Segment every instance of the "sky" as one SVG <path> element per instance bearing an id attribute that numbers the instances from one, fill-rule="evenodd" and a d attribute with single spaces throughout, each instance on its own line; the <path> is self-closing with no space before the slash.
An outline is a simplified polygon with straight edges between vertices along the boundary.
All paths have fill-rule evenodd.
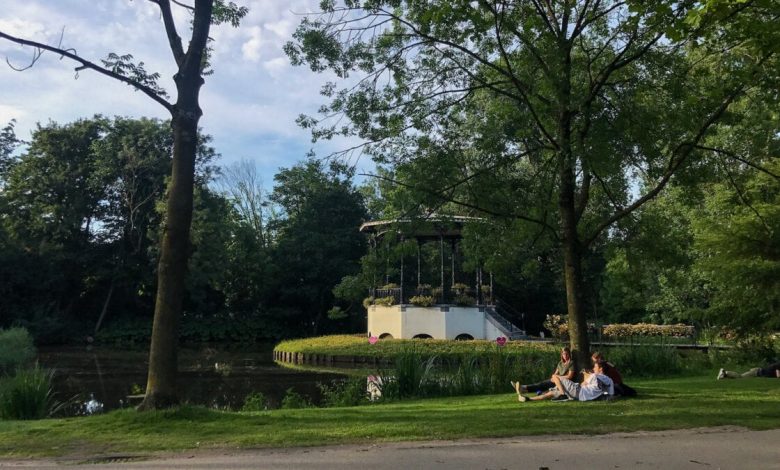
<path id="1" fill-rule="evenodd" d="M 299 114 L 313 114 L 327 99 L 318 93 L 323 83 L 336 78 L 331 74 L 317 74 L 305 67 L 292 67 L 282 49 L 305 14 L 316 10 L 319 0 L 234 0 L 237 4 L 250 8 L 239 29 L 225 24 L 212 28 L 211 36 L 214 40 L 213 75 L 207 77 L 200 96 L 204 114 L 200 122 L 204 132 L 214 137 L 212 144 L 222 156 L 221 166 L 247 159 L 254 163 L 266 189 L 272 188 L 274 174 L 303 160 L 311 149 L 319 158 L 359 143 L 345 139 L 312 144 L 309 131 L 298 127 L 294 121 Z M 142 61 L 147 71 L 161 73 L 160 84 L 175 98 L 175 89 L 172 79 L 175 68 L 157 6 L 146 0 L 0 0 L 0 31 L 19 37 L 75 50 L 78 55 L 97 63 L 111 52 L 134 55 L 134 61 Z M 57 122 L 61 124 L 99 114 L 110 116 L 170 118 L 167 111 L 153 100 L 125 85 L 90 70 L 75 72 L 76 63 L 45 52 L 31 69 L 19 72 L 0 62 L 0 127 L 15 118 L 17 137 L 28 140 L 37 123 Z M 24 48 L 5 40 L 0 40 L 0 59 L 20 68 L 30 64 L 33 48 Z M 189 29 L 186 11 L 176 8 L 180 34 L 186 48 Z M 372 166 L 366 156 L 355 163 L 359 170 Z"/>

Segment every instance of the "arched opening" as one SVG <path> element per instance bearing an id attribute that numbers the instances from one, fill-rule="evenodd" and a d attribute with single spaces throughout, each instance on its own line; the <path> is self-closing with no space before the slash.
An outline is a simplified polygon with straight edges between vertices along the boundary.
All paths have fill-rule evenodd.
<path id="1" fill-rule="evenodd" d="M 423 334 L 418 334 L 414 336 L 413 335 L 413 339 L 433 339 L 431 335 L 426 334 L 422 333 Z"/>
<path id="2" fill-rule="evenodd" d="M 464 334 L 460 334 L 455 337 L 455 340 L 462 341 L 473 340 L 474 338 L 473 336 L 469 334 L 463 333 Z"/>
<path id="3" fill-rule="evenodd" d="M 393 338 L 392 334 L 388 333 L 384 333 L 379 336 L 379 339 L 393 339 Z"/>

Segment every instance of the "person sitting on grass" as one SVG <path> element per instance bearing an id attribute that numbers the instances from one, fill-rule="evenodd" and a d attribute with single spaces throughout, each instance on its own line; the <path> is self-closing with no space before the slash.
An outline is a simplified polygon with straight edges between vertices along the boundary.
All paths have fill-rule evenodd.
<path id="1" fill-rule="evenodd" d="M 622 376 L 616 367 L 605 359 L 601 352 L 597 351 L 594 351 L 591 357 L 593 364 L 600 362 L 604 362 L 604 374 L 608 376 L 612 380 L 614 385 L 615 395 L 630 397 L 636 396 L 636 391 L 631 387 L 626 384 L 624 384 Z"/>
<path id="2" fill-rule="evenodd" d="M 576 373 L 575 364 L 571 357 L 571 352 L 569 347 L 563 347 L 560 353 L 560 360 L 552 374 L 550 379 L 535 384 L 523 385 L 519 382 L 510 382 L 518 395 L 529 392 L 533 393 L 542 392 L 546 392 L 555 387 L 553 380 L 554 377 L 559 376 L 564 377 L 570 380 L 574 379 Z"/>
<path id="3" fill-rule="evenodd" d="M 570 400 L 589 401 L 601 398 L 605 396 L 609 397 L 614 396 L 614 385 L 611 379 L 604 374 L 605 363 L 603 361 L 595 363 L 593 372 L 584 371 L 584 379 L 582 385 L 565 377 L 557 376 L 553 377 L 555 388 L 541 395 L 526 397 L 518 392 L 518 401 L 523 402 L 530 400 L 535 401 L 548 399 L 561 400 Z"/>
<path id="4" fill-rule="evenodd" d="M 757 367 L 740 374 L 739 372 L 728 371 L 723 368 L 721 368 L 717 376 L 718 380 L 729 378 L 767 377 L 768 378 L 780 378 L 780 361 L 761 368 Z"/>

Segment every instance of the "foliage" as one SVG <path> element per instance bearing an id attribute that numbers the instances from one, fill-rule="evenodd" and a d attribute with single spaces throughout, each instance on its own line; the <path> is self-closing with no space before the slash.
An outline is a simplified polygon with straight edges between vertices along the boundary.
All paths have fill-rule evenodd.
<path id="1" fill-rule="evenodd" d="M 338 407 L 355 406 L 368 403 L 367 396 L 367 383 L 365 378 L 361 376 L 359 377 L 349 377 L 345 379 L 332 381 L 330 385 L 324 384 L 317 384 L 322 396 L 322 405 L 326 407 Z"/>
<path id="2" fill-rule="evenodd" d="M 328 84 L 321 91 L 329 102 L 320 108 L 321 117 L 301 116 L 298 124 L 311 130 L 314 139 L 329 139 L 339 135 L 364 139 L 364 150 L 386 169 L 382 175 L 397 187 L 394 197 L 406 217 L 433 208 L 488 217 L 491 221 L 514 220 L 532 235 L 530 244 L 549 243 L 565 276 L 570 335 L 581 361 L 588 352 L 586 316 L 599 287 L 588 271 L 612 230 L 674 181 L 692 182 L 721 155 L 704 144 L 719 123 L 729 123 L 731 105 L 754 85 L 775 79 L 774 48 L 745 46 L 744 29 L 729 26 L 745 23 L 741 10 L 690 26 L 702 6 L 695 3 L 677 3 L 671 6 L 644 2 L 614 3 L 555 0 L 544 9 L 532 2 L 427 2 L 380 0 L 322 2 L 323 11 L 304 18 L 285 49 L 293 65 L 308 65 L 314 72 L 332 71 L 342 80 L 357 71 L 362 79 Z M 750 9 L 762 25 L 771 24 L 774 10 Z M 474 258 L 480 260 L 478 244 L 472 245 Z"/>
<path id="3" fill-rule="evenodd" d="M 309 399 L 296 392 L 292 387 L 287 389 L 283 398 L 281 402 L 281 409 L 292 409 L 309 408 L 313 406 Z"/>
<path id="4" fill-rule="evenodd" d="M 431 307 L 435 302 L 433 296 L 423 295 L 419 295 L 417 296 L 413 296 L 409 299 L 410 303 L 417 306 L 426 307 Z"/>
<path id="5" fill-rule="evenodd" d="M 275 177 L 276 184 L 270 197 L 280 208 L 285 217 L 275 221 L 272 227 L 278 238 L 271 255 L 274 269 L 269 280 L 270 303 L 282 306 L 288 312 L 284 320 L 288 327 L 297 334 L 304 332 L 314 334 L 347 328 L 352 331 L 356 328 L 348 322 L 360 320 L 359 299 L 349 299 L 338 304 L 350 317 L 337 321 L 327 319 L 327 313 L 335 303 L 333 288 L 346 276 L 355 275 L 359 270 L 359 260 L 365 254 L 366 240 L 358 230 L 365 216 L 362 197 L 352 184 L 353 171 L 344 165 L 333 163 L 327 166 L 318 160 L 310 159 L 291 168 L 280 171 Z"/>
<path id="6" fill-rule="evenodd" d="M 568 337 L 568 326 L 566 318 L 566 315 L 551 314 L 553 315 L 547 315 L 543 324 L 544 328 L 550 332 L 554 338 L 567 339 Z"/>
<path id="7" fill-rule="evenodd" d="M 52 386 L 53 371 L 48 371 L 37 367 L 26 369 L 18 369 L 14 375 L 0 378 L 0 419 L 16 419 L 25 420 L 42 419 L 48 417 L 55 411 L 57 404 L 54 400 L 54 394 Z"/>
<path id="8" fill-rule="evenodd" d="M 731 191 L 723 185 L 714 185 L 706 190 L 704 208 L 693 216 L 694 245 L 700 254 L 694 264 L 694 268 L 701 273 L 702 277 L 712 283 L 714 292 L 709 310 L 711 317 L 720 323 L 745 332 L 770 331 L 780 329 L 780 184 L 777 177 L 761 172 L 754 172 Z M 769 161 L 765 165 L 768 171 L 780 174 L 780 163 Z"/>
<path id="9" fill-rule="evenodd" d="M 640 323 L 641 324 L 615 324 L 605 325 L 601 331 L 604 336 L 615 338 L 625 338 L 637 336 L 683 337 L 693 338 L 696 329 L 692 326 L 680 324 L 672 325 L 660 325 Z"/>
<path id="10" fill-rule="evenodd" d="M 263 411 L 267 410 L 267 404 L 265 395 L 261 392 L 252 392 L 246 396 L 244 402 L 242 406 L 241 411 L 246 412 L 254 412 Z"/>
<path id="11" fill-rule="evenodd" d="M 17 327 L 6 329 L 0 329 L 0 377 L 17 369 L 22 368 L 30 364 L 35 358 L 36 352 L 32 337 L 26 329 Z"/>
<path id="12" fill-rule="evenodd" d="M 469 307 L 476 305 L 476 299 L 469 295 L 461 293 L 456 295 L 453 300 L 454 304 L 458 306 L 462 306 Z"/>
<path id="13" fill-rule="evenodd" d="M 386 296 L 388 297 L 381 297 L 373 298 L 372 304 L 374 305 L 383 306 L 391 306 L 395 304 L 395 297 L 391 296 Z"/>

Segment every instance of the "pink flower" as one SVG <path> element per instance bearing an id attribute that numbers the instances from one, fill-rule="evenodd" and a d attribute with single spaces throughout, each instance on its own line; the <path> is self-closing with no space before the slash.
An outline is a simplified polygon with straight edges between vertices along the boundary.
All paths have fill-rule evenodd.
<path id="1" fill-rule="evenodd" d="M 499 346 L 503 346 L 506 344 L 507 340 L 507 338 L 502 336 L 500 336 L 496 338 L 496 344 Z"/>
<path id="2" fill-rule="evenodd" d="M 374 344 L 378 341 L 378 338 L 375 336 L 370 336 L 369 339 L 369 343 L 373 345 Z"/>

